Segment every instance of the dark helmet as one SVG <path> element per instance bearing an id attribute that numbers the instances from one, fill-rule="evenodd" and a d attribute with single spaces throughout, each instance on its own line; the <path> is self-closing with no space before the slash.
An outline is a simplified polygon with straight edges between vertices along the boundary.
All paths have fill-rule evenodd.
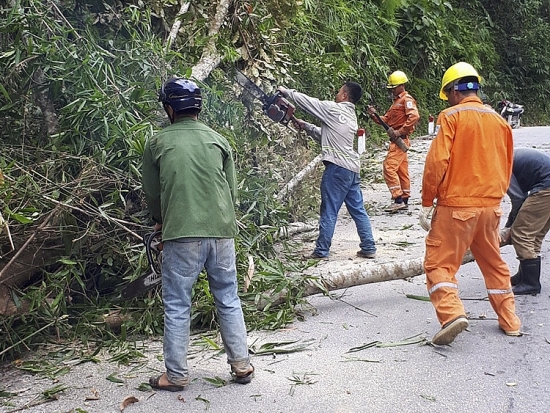
<path id="1" fill-rule="evenodd" d="M 195 82 L 182 78 L 174 78 L 165 82 L 159 92 L 159 100 L 164 104 L 170 105 L 176 113 L 188 109 L 196 109 L 201 110 L 202 106 L 202 100 L 201 91 Z"/>

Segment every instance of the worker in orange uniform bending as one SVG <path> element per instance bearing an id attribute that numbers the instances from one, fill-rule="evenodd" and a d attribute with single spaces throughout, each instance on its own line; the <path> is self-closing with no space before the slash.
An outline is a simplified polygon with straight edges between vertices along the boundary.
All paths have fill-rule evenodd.
<path id="1" fill-rule="evenodd" d="M 410 147 L 409 135 L 413 132 L 420 117 L 415 99 L 405 90 L 405 84 L 409 80 L 403 71 L 394 71 L 388 78 L 387 88 L 391 90 L 393 98 L 393 103 L 387 112 L 380 118 L 390 127 L 387 131 L 390 138 L 390 144 L 387 155 L 383 163 L 383 172 L 385 181 L 390 191 L 393 203 L 384 211 L 392 213 L 407 209 L 410 195 L 410 180 L 408 166 L 408 157 L 406 152 L 399 148 L 395 141 L 396 137 L 401 137 L 406 145 Z M 377 110 L 372 106 L 368 106 L 368 111 L 374 122 L 380 123 L 375 114 Z"/>
<path id="2" fill-rule="evenodd" d="M 456 274 L 466 251 L 470 249 L 479 266 L 484 278 L 490 303 L 497 315 L 500 328 L 509 336 L 520 336 L 520 321 L 515 312 L 515 303 L 510 282 L 510 273 L 507 265 L 501 257 L 499 247 L 499 224 L 502 213 L 500 205 L 509 184 L 512 170 L 513 152 L 512 131 L 504 119 L 491 109 L 484 106 L 477 94 L 482 79 L 469 63 L 461 62 L 450 67 L 443 75 L 440 98 L 448 101 L 451 106 L 440 113 L 436 127 L 437 133 L 426 156 L 422 184 L 422 212 L 420 217 L 422 224 L 437 199 L 437 204 L 431 219 L 431 228 L 426 238 L 426 247 L 424 265 L 429 295 L 442 328 L 432 339 L 433 344 L 444 345 L 450 343 L 469 326 L 463 304 L 459 297 Z"/>

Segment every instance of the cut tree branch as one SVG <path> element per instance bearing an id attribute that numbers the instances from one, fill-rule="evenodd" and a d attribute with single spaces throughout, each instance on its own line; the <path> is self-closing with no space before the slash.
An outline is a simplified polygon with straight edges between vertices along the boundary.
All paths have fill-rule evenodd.
<path id="1" fill-rule="evenodd" d="M 297 276 L 303 278 L 305 274 L 308 278 L 305 285 L 305 290 L 302 294 L 304 297 L 336 290 L 367 284 L 408 278 L 424 274 L 424 257 L 398 262 L 393 262 L 374 265 L 367 263 L 343 265 L 338 268 L 338 271 L 329 271 L 325 265 L 320 265 Z M 285 301 L 288 290 L 283 290 L 276 294 L 272 291 L 267 291 L 257 303 L 257 308 L 262 310 L 268 305 L 275 306 L 280 304 Z M 464 264 L 474 261 L 474 257 L 468 250 L 463 259 L 462 264 Z"/>

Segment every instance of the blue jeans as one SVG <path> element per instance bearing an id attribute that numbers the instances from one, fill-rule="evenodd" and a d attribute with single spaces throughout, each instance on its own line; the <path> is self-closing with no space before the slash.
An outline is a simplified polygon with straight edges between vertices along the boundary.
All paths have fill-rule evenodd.
<path id="1" fill-rule="evenodd" d="M 360 240 L 360 247 L 363 252 L 368 253 L 375 253 L 376 249 L 369 217 L 364 207 L 363 198 L 360 186 L 360 181 L 359 174 L 346 169 L 332 163 L 327 162 L 322 178 L 320 190 L 321 190 L 321 201 L 319 227 L 319 234 L 314 252 L 316 254 L 324 257 L 328 256 L 336 223 L 338 213 L 343 203 L 345 203 L 347 209 L 355 223 Z"/>
<path id="2" fill-rule="evenodd" d="M 247 334 L 240 300 L 237 293 L 237 286 L 234 239 L 199 238 L 182 238 L 163 242 L 162 277 L 162 291 L 164 306 L 164 349 L 165 364 L 169 381 L 177 385 L 185 385 L 189 383 L 187 356 L 190 339 L 190 321 L 193 285 L 204 267 L 207 273 L 210 290 L 214 298 L 220 325 L 220 330 L 228 361 L 234 373 L 243 373 L 249 371 L 250 365 L 247 341 Z"/>

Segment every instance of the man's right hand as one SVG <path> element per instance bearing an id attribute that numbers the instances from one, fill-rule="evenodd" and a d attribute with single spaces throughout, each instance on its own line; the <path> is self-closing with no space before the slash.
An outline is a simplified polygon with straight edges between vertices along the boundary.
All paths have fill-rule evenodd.
<path id="1" fill-rule="evenodd" d="M 431 215 L 433 208 L 434 207 L 425 207 L 423 206 L 421 211 L 419 214 L 419 221 L 422 228 L 427 231 L 430 231 L 431 227 Z"/>
<path id="2" fill-rule="evenodd" d="M 376 113 L 376 109 L 372 105 L 368 105 L 367 108 L 368 113 L 372 116 L 373 115 Z"/>
<path id="3" fill-rule="evenodd" d="M 303 130 L 305 127 L 306 122 L 304 120 L 297 118 L 293 118 L 292 121 L 296 128 L 300 130 Z"/>

